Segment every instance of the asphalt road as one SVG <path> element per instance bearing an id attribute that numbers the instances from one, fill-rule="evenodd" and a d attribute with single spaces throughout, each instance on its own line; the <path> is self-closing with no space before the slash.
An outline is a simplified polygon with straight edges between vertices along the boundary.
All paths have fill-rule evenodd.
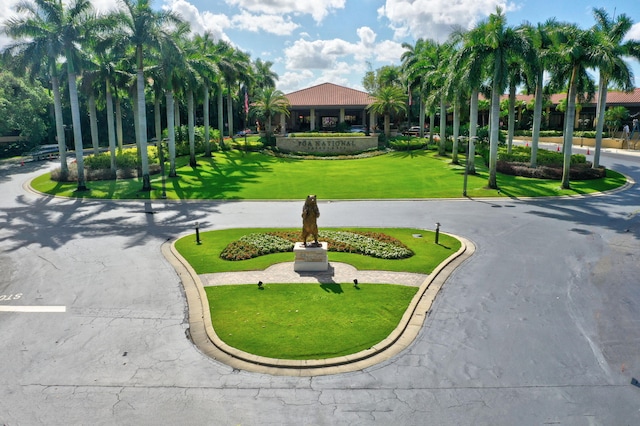
<path id="1" fill-rule="evenodd" d="M 475 243 L 477 250 L 445 283 L 416 341 L 405 351 L 385 363 L 349 374 L 299 378 L 241 372 L 202 355 L 187 338 L 186 304 L 179 278 L 159 251 L 163 242 L 191 232 L 197 220 L 202 229 L 265 226 L 299 226 L 302 202 L 111 202 L 55 199 L 34 195 L 22 188 L 26 182 L 43 171 L 51 163 L 0 164 L 0 326 L 2 331 L 0 389 L 0 425 L 114 425 L 178 424 L 199 425 L 586 425 L 631 425 L 640 424 L 640 388 L 629 384 L 633 377 L 640 379 L 640 194 L 637 185 L 608 195 L 569 199 L 521 200 L 503 198 L 498 200 L 348 201 L 321 201 L 319 226 L 387 226 L 431 229 L 440 221 L 442 231 L 464 236 Z M 604 152 L 601 162 L 639 181 L 640 157 Z"/>

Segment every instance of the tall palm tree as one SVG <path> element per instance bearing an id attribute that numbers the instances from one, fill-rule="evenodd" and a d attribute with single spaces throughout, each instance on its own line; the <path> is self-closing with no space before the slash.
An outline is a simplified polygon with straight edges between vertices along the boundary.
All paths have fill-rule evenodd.
<path id="1" fill-rule="evenodd" d="M 614 82 L 627 92 L 634 89 L 633 73 L 623 58 L 632 56 L 640 61 L 640 42 L 633 40 L 626 40 L 626 36 L 633 25 L 633 21 L 625 14 L 618 15 L 614 21 L 603 8 L 592 10 L 597 24 L 593 28 L 598 39 L 594 54 L 599 70 L 599 78 L 596 131 L 596 143 L 594 152 L 593 167 L 599 167 L 599 162 L 604 124 L 604 117 L 606 106 L 606 100 L 609 82 Z"/>
<path id="2" fill-rule="evenodd" d="M 256 92 L 251 109 L 254 114 L 259 117 L 264 119 L 265 125 L 265 130 L 267 138 L 271 137 L 272 133 L 272 118 L 278 114 L 283 114 L 288 117 L 290 113 L 289 109 L 290 105 L 287 98 L 283 92 L 272 87 L 264 87 Z"/>
<path id="3" fill-rule="evenodd" d="M 119 28 L 125 36 L 124 40 L 135 47 L 136 67 L 136 104 L 138 120 L 136 133 L 140 152 L 143 185 L 142 191 L 151 191 L 147 146 L 147 135 L 144 69 L 144 63 L 145 51 L 158 50 L 162 39 L 168 37 L 165 25 L 178 25 L 182 20 L 175 14 L 168 11 L 156 11 L 152 9 L 150 0 L 120 0 L 124 6 L 124 10 L 118 14 L 120 24 Z"/>
<path id="4" fill-rule="evenodd" d="M 263 89 L 269 87 L 275 87 L 278 79 L 278 75 L 270 68 L 273 66 L 273 62 L 269 61 L 263 61 L 259 58 L 253 63 L 255 82 L 257 89 Z"/>
<path id="5" fill-rule="evenodd" d="M 475 174 L 475 143 L 477 138 L 477 134 L 479 107 L 479 93 L 485 79 L 487 67 L 484 62 L 487 59 L 483 53 L 483 48 L 477 39 L 479 30 L 471 31 L 456 31 L 452 36 L 452 41 L 460 43 L 453 57 L 450 62 L 451 75 L 450 84 L 452 84 L 461 91 L 468 91 L 470 95 L 468 157 L 470 160 L 466 165 L 467 172 L 471 174 Z"/>
<path id="6" fill-rule="evenodd" d="M 572 150 L 573 135 L 576 107 L 576 102 L 578 95 L 583 96 L 585 90 L 594 84 L 588 74 L 587 70 L 596 65 L 594 58 L 594 52 L 598 39 L 595 32 L 591 30 L 583 30 L 574 24 L 566 24 L 554 33 L 554 53 L 555 59 L 551 70 L 553 83 L 556 87 L 560 87 L 567 83 L 567 106 L 565 114 L 563 151 L 564 155 L 562 189 L 570 189 L 570 169 Z"/>
<path id="7" fill-rule="evenodd" d="M 204 130 L 205 157 L 211 157 L 210 134 L 210 114 L 209 110 L 210 104 L 210 90 L 216 86 L 219 75 L 219 71 L 217 67 L 216 45 L 213 41 L 213 36 L 208 31 L 203 35 L 195 35 L 194 42 L 196 48 L 203 56 L 201 63 L 197 70 L 200 76 L 202 83 L 203 102 Z"/>
<path id="8" fill-rule="evenodd" d="M 54 97 L 54 108 L 56 120 L 56 132 L 60 151 L 61 171 L 64 176 L 67 172 L 66 149 L 59 83 L 56 63 L 61 57 L 65 57 L 67 69 L 74 138 L 78 169 L 78 191 L 87 190 L 84 175 L 82 148 L 82 138 L 76 80 L 77 47 L 82 35 L 82 31 L 90 18 L 91 5 L 88 0 L 77 0 L 66 6 L 59 0 L 26 0 L 16 5 L 16 11 L 23 15 L 7 20 L 6 31 L 9 36 L 20 41 L 8 47 L 6 51 L 13 52 L 28 67 L 35 73 L 44 64 L 48 70 L 51 80 Z"/>
<path id="9" fill-rule="evenodd" d="M 219 58 L 218 67 L 223 76 L 227 94 L 227 115 L 229 136 L 233 137 L 233 96 L 235 92 L 236 84 L 240 82 L 244 77 L 248 75 L 250 67 L 250 58 L 248 54 L 239 50 L 233 48 L 228 44 L 225 49 L 220 51 L 221 54 Z"/>
<path id="10" fill-rule="evenodd" d="M 490 15 L 488 19 L 469 32 L 468 47 L 478 55 L 478 60 L 493 65 L 490 75 L 491 95 L 490 130 L 489 173 L 488 187 L 497 189 L 497 151 L 499 140 L 499 127 L 500 97 L 508 83 L 508 61 L 512 58 L 519 56 L 525 51 L 527 41 L 522 33 L 507 25 L 502 9 L 498 7 L 495 13 Z"/>
<path id="11" fill-rule="evenodd" d="M 536 25 L 535 27 L 527 23 L 523 24 L 523 30 L 530 41 L 530 48 L 526 63 L 527 73 L 529 74 L 529 78 L 535 86 L 533 122 L 530 167 L 534 168 L 537 167 L 537 154 L 539 143 L 539 139 L 542 121 L 542 114 L 543 102 L 545 97 L 544 88 L 544 72 L 549 66 L 549 58 L 552 52 L 553 40 L 551 35 L 558 27 L 558 23 L 553 19 L 549 19 L 545 23 Z"/>
<path id="12" fill-rule="evenodd" d="M 369 110 L 377 114 L 384 116 L 384 132 L 387 139 L 390 137 L 390 119 L 391 115 L 401 112 L 406 112 L 407 108 L 407 96 L 402 88 L 402 87 L 392 85 L 382 87 L 373 95 L 374 101 L 366 108 Z"/>

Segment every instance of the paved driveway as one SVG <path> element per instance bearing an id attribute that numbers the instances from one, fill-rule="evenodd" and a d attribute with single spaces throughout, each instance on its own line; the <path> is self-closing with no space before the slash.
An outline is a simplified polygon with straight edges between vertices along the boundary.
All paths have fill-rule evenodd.
<path id="1" fill-rule="evenodd" d="M 610 195 L 571 199 L 527 200 L 375 201 L 321 202 L 319 226 L 388 226 L 430 228 L 440 221 L 443 231 L 465 236 L 475 243 L 478 252 L 452 275 L 437 298 L 417 340 L 406 351 L 384 363 L 354 373 L 304 378 L 271 376 L 235 370 L 201 354 L 187 338 L 186 306 L 180 279 L 160 253 L 161 243 L 191 231 L 196 220 L 205 229 L 264 226 L 299 226 L 301 202 L 109 202 L 53 199 L 30 194 L 21 186 L 48 166 L 2 164 L 0 168 L 0 309 L 2 371 L 0 378 L 0 423 L 11 425 L 56 424 L 370 425 L 481 425 L 574 424 L 631 425 L 640 423 L 640 388 L 630 385 L 631 377 L 640 378 L 640 194 L 637 186 Z M 603 163 L 640 180 L 640 158 L 606 152 Z M 22 306 L 39 307 L 39 312 L 5 312 Z"/>

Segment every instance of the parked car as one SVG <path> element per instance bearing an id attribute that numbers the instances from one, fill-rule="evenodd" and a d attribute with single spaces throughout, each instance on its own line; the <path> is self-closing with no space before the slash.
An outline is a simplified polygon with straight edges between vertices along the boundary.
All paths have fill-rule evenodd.
<path id="1" fill-rule="evenodd" d="M 59 155 L 59 146 L 56 144 L 48 144 L 39 146 L 24 154 L 23 156 L 27 157 L 31 157 L 33 161 L 43 160 L 50 158 L 57 158 Z"/>
<path id="2" fill-rule="evenodd" d="M 420 126 L 412 126 L 407 130 L 401 133 L 406 136 L 420 136 Z"/>
<path id="3" fill-rule="evenodd" d="M 362 125 L 352 125 L 350 129 L 350 132 L 353 133 L 366 133 L 366 126 Z"/>

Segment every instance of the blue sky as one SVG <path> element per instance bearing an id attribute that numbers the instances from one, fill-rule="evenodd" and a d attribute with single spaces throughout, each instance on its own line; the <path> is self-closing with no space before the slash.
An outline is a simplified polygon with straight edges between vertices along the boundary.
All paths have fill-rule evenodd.
<path id="1" fill-rule="evenodd" d="M 616 0 L 598 3 L 580 0 L 516 0 L 512 1 L 488 0 L 208 0 L 154 0 L 153 7 L 173 10 L 190 22 L 194 32 L 210 31 L 214 37 L 227 40 L 256 59 L 273 62 L 273 69 L 279 76 L 277 87 L 286 93 L 326 82 L 362 89 L 362 77 L 370 67 L 374 69 L 390 64 L 399 65 L 403 42 L 414 44 L 419 37 L 444 41 L 455 25 L 469 28 L 492 13 L 499 5 L 505 10 L 509 25 L 518 25 L 525 21 L 536 24 L 553 17 L 560 21 L 574 22 L 586 29 L 593 25 L 592 7 L 604 7 L 611 16 L 626 13 L 636 24 L 628 36 L 640 41 L 640 3 L 636 0 Z M 108 10 L 118 4 L 113 0 L 92 0 L 99 10 Z M 0 22 L 11 14 L 11 6 L 19 0 L 4 0 L 7 7 L 0 9 Z M 632 63 L 636 80 L 636 86 L 640 86 L 640 63 Z M 7 41 L 0 38 L 0 46 Z"/>

